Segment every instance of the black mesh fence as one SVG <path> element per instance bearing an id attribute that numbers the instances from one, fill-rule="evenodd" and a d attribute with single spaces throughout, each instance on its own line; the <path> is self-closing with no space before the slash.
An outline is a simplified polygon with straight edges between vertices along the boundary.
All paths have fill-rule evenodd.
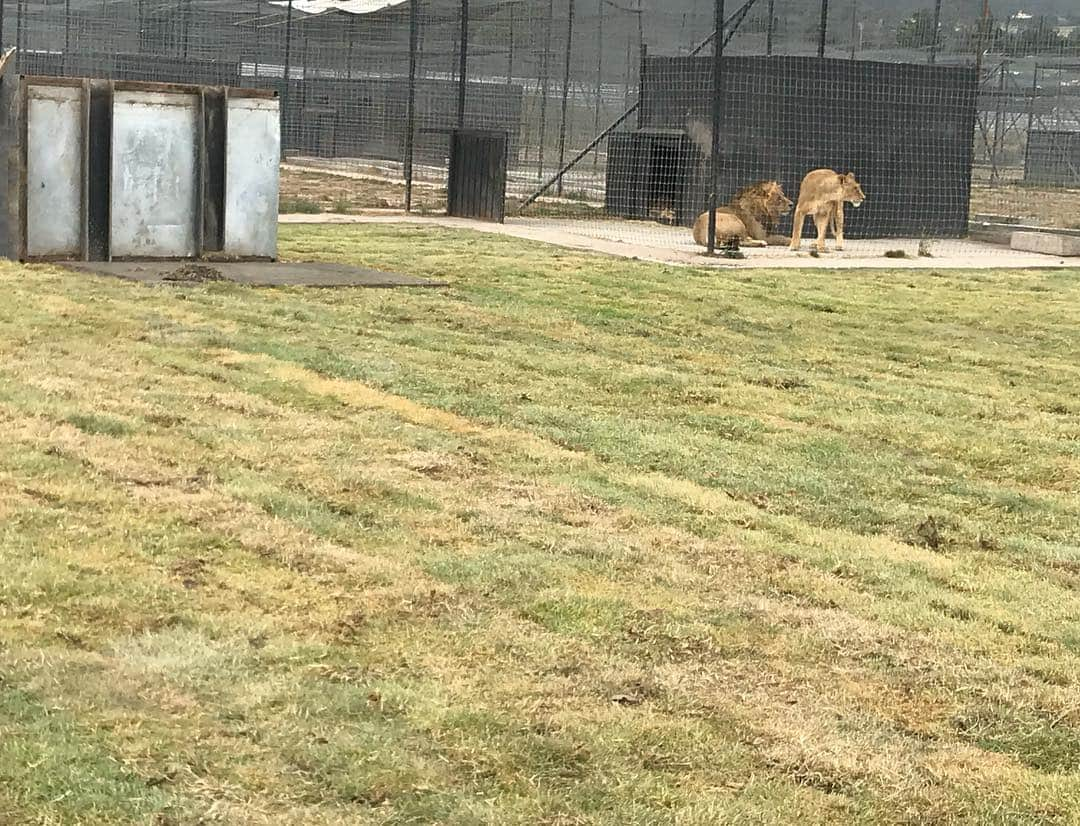
<path id="1" fill-rule="evenodd" d="M 724 205 L 749 184 L 775 180 L 794 201 L 805 173 L 822 166 L 856 174 L 867 204 L 847 217 L 849 237 L 960 237 L 980 223 L 1080 226 L 1080 9 L 1065 0 L 1040 0 L 1025 12 L 975 0 L 727 0 L 724 17 L 719 155 L 711 154 L 715 0 L 259 0 L 4 0 L 0 40 L 17 48 L 21 73 L 275 88 L 283 99 L 284 208 L 331 210 L 405 207 L 436 211 L 446 209 L 447 170 L 455 128 L 505 135 L 507 215 L 548 221 L 596 234 L 670 230 L 676 243 L 690 243 L 687 231 L 714 197 Z M 771 230 L 790 233 L 790 215 L 778 215 Z"/>

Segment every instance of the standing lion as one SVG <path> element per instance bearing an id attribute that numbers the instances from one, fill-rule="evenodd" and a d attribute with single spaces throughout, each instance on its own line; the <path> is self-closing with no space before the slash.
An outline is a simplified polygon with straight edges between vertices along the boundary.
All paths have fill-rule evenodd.
<path id="1" fill-rule="evenodd" d="M 856 209 L 865 201 L 865 196 L 854 174 L 850 172 L 842 174 L 830 169 L 819 169 L 809 172 L 803 179 L 795 212 L 790 246 L 791 250 L 799 250 L 804 223 L 807 216 L 813 216 L 817 232 L 816 248 L 820 252 L 824 252 L 827 231 L 832 228 L 836 250 L 844 250 L 844 202 L 850 202 Z"/>
<path id="2" fill-rule="evenodd" d="M 791 211 L 792 201 L 786 197 L 780 184 L 775 181 L 762 181 L 738 190 L 727 207 L 718 207 L 716 211 L 716 237 L 718 244 L 733 238 L 743 245 L 762 247 L 772 244 L 781 245 L 787 243 L 787 239 L 772 234 L 780 217 Z M 693 238 L 698 245 L 707 246 L 709 214 L 707 210 L 697 218 L 693 227 Z"/>

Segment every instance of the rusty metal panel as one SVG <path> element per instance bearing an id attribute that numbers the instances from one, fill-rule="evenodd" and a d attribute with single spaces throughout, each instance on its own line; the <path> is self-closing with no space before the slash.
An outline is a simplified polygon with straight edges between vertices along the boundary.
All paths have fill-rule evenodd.
<path id="1" fill-rule="evenodd" d="M 199 214 L 198 174 L 197 170 L 200 108 L 199 95 L 188 92 L 154 91 L 116 88 L 113 100 L 111 171 L 111 256 L 116 257 L 194 257 L 199 253 L 196 221 Z"/>
<path id="2" fill-rule="evenodd" d="M 281 131 L 279 105 L 276 99 L 229 97 L 227 104 L 226 151 L 225 170 L 225 253 L 229 255 L 276 258 L 279 188 L 280 140 Z"/>
<path id="3" fill-rule="evenodd" d="M 27 85 L 27 198 L 26 209 L 27 255 L 31 257 L 81 257 L 83 214 L 83 89 L 81 83 L 77 86 Z"/>

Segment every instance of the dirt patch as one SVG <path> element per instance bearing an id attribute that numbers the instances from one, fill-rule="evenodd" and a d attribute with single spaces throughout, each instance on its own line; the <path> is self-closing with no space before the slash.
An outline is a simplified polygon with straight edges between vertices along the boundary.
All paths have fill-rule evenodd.
<path id="1" fill-rule="evenodd" d="M 347 167 L 340 170 L 301 169 L 287 165 L 282 167 L 280 181 L 280 213 L 285 214 L 348 214 L 371 210 L 404 210 L 405 186 L 400 177 L 381 177 L 391 173 L 368 166 Z M 545 196 L 530 205 L 526 214 L 532 217 L 570 218 L 587 220 L 607 217 L 602 204 L 568 197 L 560 198 Z M 447 197 L 446 188 L 426 181 L 416 181 L 413 188 L 412 209 L 419 213 L 441 213 L 446 211 Z M 507 192 L 506 211 L 508 215 L 517 214 L 521 199 Z"/>
<path id="2" fill-rule="evenodd" d="M 374 177 L 356 177 L 284 167 L 281 171 L 280 185 L 282 212 L 297 211 L 296 204 L 309 206 L 311 212 L 347 213 L 370 209 L 403 209 L 405 190 L 403 180 L 378 180 Z M 412 206 L 417 212 L 444 211 L 446 207 L 446 189 L 417 183 L 413 189 Z"/>
<path id="3" fill-rule="evenodd" d="M 170 567 L 170 572 L 174 578 L 178 579 L 183 587 L 190 590 L 204 585 L 206 580 L 207 562 L 204 558 L 182 558 L 174 562 Z"/>
<path id="4" fill-rule="evenodd" d="M 804 380 L 798 377 L 792 376 L 761 376 L 751 378 L 747 380 L 749 384 L 761 387 L 783 390 L 792 390 L 809 388 L 809 384 Z"/>
<path id="5" fill-rule="evenodd" d="M 113 261 L 109 262 L 65 262 L 63 266 L 76 271 L 114 276 L 148 284 L 195 284 L 205 282 L 230 282 L 241 285 L 261 287 L 293 286 L 300 287 L 353 287 L 376 288 L 409 287 L 444 287 L 448 284 L 396 273 L 325 262 L 294 263 L 259 261 L 217 261 L 214 266 L 192 261 L 173 269 L 175 264 L 167 262 L 158 263 Z"/>
<path id="6" fill-rule="evenodd" d="M 975 184 L 972 188 L 971 199 L 972 212 L 978 214 L 990 214 L 1008 216 L 1027 223 L 1050 227 L 1080 228 L 1080 190 L 1058 189 L 1038 189 L 1015 184 L 992 186 Z"/>
<path id="7" fill-rule="evenodd" d="M 222 273 L 214 267 L 198 264 L 186 264 L 162 276 L 162 281 L 172 283 L 199 283 L 221 281 L 226 280 Z"/>
<path id="8" fill-rule="evenodd" d="M 932 550 L 939 550 L 943 544 L 943 538 L 938 523 L 933 516 L 928 516 L 926 519 L 918 524 L 915 529 L 915 535 L 918 543 Z"/>

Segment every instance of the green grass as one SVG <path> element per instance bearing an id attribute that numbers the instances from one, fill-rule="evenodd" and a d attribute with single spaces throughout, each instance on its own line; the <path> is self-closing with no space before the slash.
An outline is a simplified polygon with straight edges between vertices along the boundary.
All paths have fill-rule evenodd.
<path id="1" fill-rule="evenodd" d="M 0 267 L 0 823 L 353 824 L 1080 823 L 1080 374 L 1080 272 L 700 271 L 628 262 L 505 239 L 418 227 L 282 227 L 284 256 L 345 261 L 449 280 L 448 290 L 257 290 L 224 283 L 152 288 L 43 267 Z"/>
<path id="2" fill-rule="evenodd" d="M 279 206 L 279 212 L 282 214 L 318 214 L 323 211 L 322 206 L 318 203 L 308 198 L 296 197 L 287 197 L 281 199 Z"/>

